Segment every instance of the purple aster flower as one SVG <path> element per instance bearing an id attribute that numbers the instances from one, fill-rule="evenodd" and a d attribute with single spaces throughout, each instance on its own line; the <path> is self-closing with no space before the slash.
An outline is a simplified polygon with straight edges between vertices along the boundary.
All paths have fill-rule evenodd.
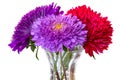
<path id="1" fill-rule="evenodd" d="M 28 13 L 22 17 L 22 18 L 18 24 L 15 29 L 15 31 L 12 38 L 12 41 L 9 45 L 12 49 L 14 51 L 18 50 L 18 53 L 24 49 L 24 48 L 28 46 L 31 38 L 30 31 L 31 33 L 31 26 L 36 19 L 39 18 L 44 17 L 48 15 L 55 14 L 53 15 L 63 14 L 63 11 L 60 11 L 60 6 L 53 5 L 55 4 L 53 2 L 52 4 L 44 6 L 38 7 L 37 7 L 33 10 L 32 10 Z"/>
<path id="2" fill-rule="evenodd" d="M 78 45 L 79 45 L 83 46 L 85 41 L 86 41 L 87 31 L 85 29 L 85 24 L 81 24 L 83 23 L 75 16 L 72 17 L 71 15 L 61 16 L 63 15 L 48 15 L 48 16 L 43 18 L 39 18 L 33 23 L 31 31 L 31 35 L 33 35 L 33 36 L 32 40 L 36 42 L 35 43 L 36 46 L 40 46 L 46 50 L 52 52 L 61 52 L 63 50 L 63 46 L 64 46 L 70 50 L 72 50 Z"/>

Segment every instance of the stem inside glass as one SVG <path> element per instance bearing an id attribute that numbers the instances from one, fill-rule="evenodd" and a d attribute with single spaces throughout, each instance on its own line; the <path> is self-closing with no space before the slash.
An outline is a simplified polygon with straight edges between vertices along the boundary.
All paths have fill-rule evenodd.
<path id="1" fill-rule="evenodd" d="M 71 51 L 64 47 L 64 51 L 62 52 L 55 53 L 51 53 L 46 51 L 47 55 L 50 65 L 51 72 L 51 76 L 50 80 L 75 80 L 75 67 L 77 59 L 80 57 L 80 53 L 82 52 L 83 48 L 80 46 L 76 47 L 73 51 Z"/>

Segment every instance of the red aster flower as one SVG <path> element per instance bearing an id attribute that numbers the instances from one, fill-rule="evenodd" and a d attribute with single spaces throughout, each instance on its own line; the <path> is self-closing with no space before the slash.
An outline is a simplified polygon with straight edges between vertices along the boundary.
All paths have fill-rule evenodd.
<path id="1" fill-rule="evenodd" d="M 67 12 L 67 14 L 71 14 L 78 17 L 81 21 L 83 21 L 84 24 L 86 24 L 86 28 L 88 31 L 87 36 L 87 40 L 85 44 L 84 45 L 85 52 L 89 54 L 89 55 L 94 57 L 93 51 L 94 52 L 98 53 L 96 54 L 103 53 L 103 50 L 107 50 L 109 44 L 112 43 L 111 38 L 113 30 L 113 28 L 111 26 L 110 21 L 107 20 L 107 17 L 102 17 L 100 13 L 96 13 L 98 12 L 92 10 L 90 7 L 86 7 L 86 5 L 82 5 L 84 6 L 79 6 L 75 8 L 71 9 Z"/>

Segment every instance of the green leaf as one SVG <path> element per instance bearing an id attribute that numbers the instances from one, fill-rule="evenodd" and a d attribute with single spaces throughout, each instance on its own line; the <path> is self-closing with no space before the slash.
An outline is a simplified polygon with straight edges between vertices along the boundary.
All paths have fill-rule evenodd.
<path id="1" fill-rule="evenodd" d="M 59 52 L 57 52 L 56 55 L 59 55 Z"/>
<path id="2" fill-rule="evenodd" d="M 28 45 L 26 46 L 27 50 L 30 46 Z"/>
<path id="3" fill-rule="evenodd" d="M 33 53 L 34 52 L 36 48 L 36 46 L 35 45 L 31 45 L 31 49 Z"/>
<path id="4" fill-rule="evenodd" d="M 31 40 L 30 39 L 29 46 L 27 47 L 31 47 L 32 52 L 34 52 L 36 48 L 36 47 L 33 41 Z"/>
<path id="5" fill-rule="evenodd" d="M 66 52 L 69 50 L 64 46 L 63 45 L 63 50 Z"/>
<path id="6" fill-rule="evenodd" d="M 39 47 L 37 45 L 36 47 L 34 43 L 36 43 L 30 39 L 29 43 L 30 44 L 25 47 L 28 48 L 30 47 L 31 51 L 34 52 L 36 48 L 36 55 L 35 55 L 37 60 L 39 60 L 38 55 L 38 51 Z"/>

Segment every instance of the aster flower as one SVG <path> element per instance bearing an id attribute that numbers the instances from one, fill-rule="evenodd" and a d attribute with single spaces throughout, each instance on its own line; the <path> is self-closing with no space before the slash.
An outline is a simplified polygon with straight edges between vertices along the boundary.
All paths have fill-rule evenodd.
<path id="1" fill-rule="evenodd" d="M 31 40 L 35 41 L 35 45 L 40 46 L 41 46 L 46 50 L 50 52 L 62 52 L 63 50 L 63 46 L 67 47 L 66 48 L 70 50 L 74 49 L 77 45 L 84 45 L 85 40 L 86 42 L 86 37 L 87 31 L 83 28 L 85 28 L 85 24 L 81 24 L 83 23 L 75 16 L 72 17 L 71 15 L 61 16 L 63 15 L 48 15 L 48 16 L 43 18 L 39 18 L 33 23 L 32 28 L 31 34 L 33 37 L 33 39 Z"/>
<path id="2" fill-rule="evenodd" d="M 34 46 L 34 45 L 32 41 L 31 40 L 31 33 L 30 35 L 31 30 L 31 26 L 36 19 L 39 18 L 49 15 L 54 14 L 54 15 L 63 14 L 63 11 L 60 11 L 60 6 L 53 5 L 55 4 L 53 2 L 52 4 L 44 6 L 38 7 L 37 7 L 29 12 L 25 15 L 24 15 L 18 24 L 15 29 L 15 31 L 12 38 L 12 42 L 8 45 L 13 49 L 11 50 L 16 51 L 17 49 L 18 53 L 21 51 L 30 44 L 31 44 L 33 48 Z"/>
<path id="3" fill-rule="evenodd" d="M 107 49 L 109 44 L 112 43 L 111 38 L 113 30 L 113 28 L 111 26 L 110 21 L 106 18 L 108 17 L 102 17 L 101 14 L 94 11 L 89 7 L 86 7 L 86 5 L 82 5 L 84 6 L 79 6 L 75 8 L 71 9 L 66 13 L 68 14 L 72 14 L 73 16 L 77 16 L 85 25 L 86 23 L 86 28 L 88 31 L 87 36 L 87 40 L 84 46 L 85 50 L 85 52 L 89 54 L 89 55 L 94 57 L 93 51 L 94 53 L 94 51 L 98 54 L 103 52 L 103 50 Z"/>

